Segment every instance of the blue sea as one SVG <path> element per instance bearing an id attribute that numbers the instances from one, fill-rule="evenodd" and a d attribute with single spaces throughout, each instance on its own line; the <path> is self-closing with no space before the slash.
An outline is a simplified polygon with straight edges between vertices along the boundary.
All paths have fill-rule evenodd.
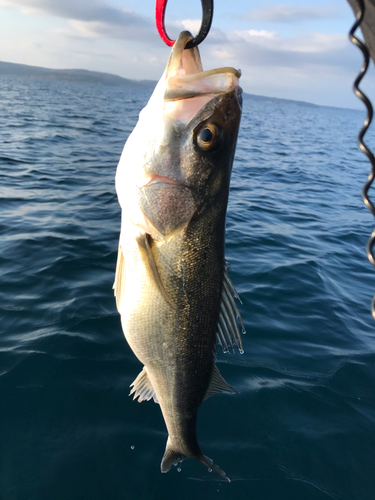
<path id="1" fill-rule="evenodd" d="M 233 479 L 229 485 L 197 461 L 187 460 L 164 475 L 159 471 L 167 436 L 159 406 L 150 401 L 139 404 L 128 397 L 129 386 L 142 368 L 125 341 L 112 292 L 120 226 L 120 213 L 113 177 L 124 144 L 151 91 L 62 82 L 0 77 L 0 496 L 1 500 L 187 500 L 194 499 L 309 500 L 371 500 L 375 498 L 375 326 L 369 304 L 375 291 L 375 272 L 366 258 L 365 247 L 375 222 L 359 198 L 371 166 L 356 146 L 356 135 L 366 115 L 363 111 L 308 106 L 296 103 L 246 97 L 232 177 L 227 219 L 226 255 L 231 267 L 230 275 L 244 305 L 239 306 L 247 331 L 243 338 L 245 354 L 224 354 L 218 349 L 217 363 L 225 379 L 238 391 L 237 395 L 218 395 L 206 401 L 199 410 L 198 433 L 201 449 Z M 375 143 L 373 131 L 367 141 L 373 148 Z"/>

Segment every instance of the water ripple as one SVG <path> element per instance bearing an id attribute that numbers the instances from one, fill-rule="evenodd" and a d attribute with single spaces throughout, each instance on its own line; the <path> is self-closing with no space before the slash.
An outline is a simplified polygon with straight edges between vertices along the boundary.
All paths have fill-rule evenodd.
<path id="1" fill-rule="evenodd" d="M 4 408 L 0 414 L 2 441 L 0 481 L 5 498 L 135 498 L 172 498 L 177 490 L 183 500 L 195 496 L 216 499 L 224 486 L 192 461 L 185 461 L 180 474 L 159 475 L 159 463 L 164 450 L 166 434 L 159 407 L 151 403 L 136 404 L 128 396 L 129 386 L 142 368 L 124 340 L 112 292 L 120 221 L 114 178 L 122 147 L 148 97 L 147 91 L 1 77 L 0 184 L 0 294 L 2 334 L 0 338 L 0 384 Z M 363 116 L 360 112 L 256 100 L 245 96 L 243 116 L 234 165 L 227 221 L 226 252 L 232 269 L 230 273 L 244 304 L 240 308 L 248 332 L 244 336 L 245 355 L 228 355 L 218 352 L 217 359 L 222 374 L 241 394 L 210 398 L 199 411 L 199 433 L 202 449 L 232 476 L 231 497 L 287 500 L 291 498 L 367 500 L 375 495 L 372 466 L 375 443 L 375 403 L 372 388 L 375 382 L 375 331 L 369 309 L 375 283 L 363 249 L 373 221 L 360 201 L 360 192 L 369 167 L 356 148 L 354 133 Z"/>

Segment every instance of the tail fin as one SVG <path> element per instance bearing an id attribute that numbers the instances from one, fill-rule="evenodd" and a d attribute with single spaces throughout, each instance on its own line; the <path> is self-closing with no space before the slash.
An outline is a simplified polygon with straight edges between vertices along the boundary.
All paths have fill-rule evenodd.
<path id="1" fill-rule="evenodd" d="M 185 455 L 172 449 L 169 444 L 169 439 L 168 439 L 166 448 L 161 464 L 161 472 L 164 473 L 168 472 L 171 469 L 172 465 L 176 465 L 180 462 L 181 462 L 187 458 Z"/>
<path id="2" fill-rule="evenodd" d="M 218 466 L 213 463 L 212 459 L 204 455 L 202 455 L 202 456 L 199 460 L 204 464 L 211 469 L 220 476 L 220 477 L 228 482 L 231 482 L 230 478 L 227 477 L 225 472 L 218 467 Z"/>
<path id="3" fill-rule="evenodd" d="M 173 450 L 171 446 L 168 438 L 166 449 L 161 464 L 161 472 L 164 473 L 168 472 L 171 469 L 172 465 L 176 465 L 180 462 L 184 461 L 188 457 L 182 453 L 177 451 Z M 228 482 L 232 481 L 226 476 L 225 472 L 221 470 L 218 466 L 213 463 L 212 459 L 202 454 L 191 458 L 195 458 L 201 462 L 220 476 L 220 477 Z"/>

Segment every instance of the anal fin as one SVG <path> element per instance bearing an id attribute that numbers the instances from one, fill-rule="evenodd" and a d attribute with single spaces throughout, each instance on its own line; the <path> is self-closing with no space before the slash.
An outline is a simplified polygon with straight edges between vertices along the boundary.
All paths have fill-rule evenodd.
<path id="1" fill-rule="evenodd" d="M 138 396 L 138 402 L 141 402 L 145 400 L 149 400 L 153 398 L 156 404 L 158 403 L 158 399 L 156 395 L 155 391 L 149 379 L 146 366 L 144 366 L 142 370 L 137 377 L 130 386 L 132 388 L 129 395 L 134 394 L 133 399 L 136 399 Z"/>
<path id="2" fill-rule="evenodd" d="M 205 396 L 204 400 L 218 393 L 222 392 L 233 393 L 231 394 L 238 392 L 227 383 L 220 373 L 218 368 L 214 363 L 210 383 Z"/>

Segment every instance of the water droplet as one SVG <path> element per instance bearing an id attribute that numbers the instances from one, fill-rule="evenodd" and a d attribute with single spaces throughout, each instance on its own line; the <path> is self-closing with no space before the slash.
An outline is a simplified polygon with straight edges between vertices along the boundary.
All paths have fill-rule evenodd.
<path id="1" fill-rule="evenodd" d="M 131 448 L 133 451 L 135 449 L 134 445 L 132 445 Z"/>
<path id="2" fill-rule="evenodd" d="M 181 472 L 181 468 L 179 466 L 177 469 L 177 472 Z"/>
<path id="3" fill-rule="evenodd" d="M 212 472 L 212 469 L 210 468 L 209 467 L 208 472 Z"/>

